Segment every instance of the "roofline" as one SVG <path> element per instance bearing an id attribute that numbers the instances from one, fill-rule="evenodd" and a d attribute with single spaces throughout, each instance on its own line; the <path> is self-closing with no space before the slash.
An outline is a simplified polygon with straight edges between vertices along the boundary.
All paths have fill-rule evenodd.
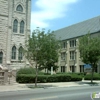
<path id="1" fill-rule="evenodd" d="M 60 41 L 70 40 L 70 39 L 78 38 L 84 36 L 84 35 L 80 35 L 81 36 L 73 37 L 73 38 L 65 39 Z M 89 34 L 95 34 L 95 33 L 99 33 L 100 31 L 99 29 L 98 31 Z M 85 34 L 86 35 L 86 34 Z"/>
<path id="2" fill-rule="evenodd" d="M 73 26 L 86 21 L 99 17 L 100 15 L 94 17 L 92 17 L 88 19 L 84 20 L 78 22 L 67 26 L 59 29 L 53 31 L 58 31 L 66 28 L 69 27 Z"/>

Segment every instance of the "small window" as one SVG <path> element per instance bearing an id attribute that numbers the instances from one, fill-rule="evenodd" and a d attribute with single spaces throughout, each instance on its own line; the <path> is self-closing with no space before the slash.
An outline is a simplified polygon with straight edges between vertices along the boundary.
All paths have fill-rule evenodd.
<path id="1" fill-rule="evenodd" d="M 2 64 L 3 60 L 3 52 L 0 52 L 0 64 Z"/>
<path id="2" fill-rule="evenodd" d="M 76 40 L 70 40 L 70 47 L 75 47 L 76 45 Z"/>
<path id="3" fill-rule="evenodd" d="M 16 47 L 14 45 L 12 48 L 12 59 L 16 59 Z"/>
<path id="4" fill-rule="evenodd" d="M 18 22 L 16 18 L 13 23 L 13 32 L 17 33 L 18 27 Z"/>
<path id="5" fill-rule="evenodd" d="M 63 42 L 62 43 L 62 48 L 66 48 L 67 45 L 65 41 Z"/>
<path id="6" fill-rule="evenodd" d="M 66 60 L 66 54 L 67 53 L 63 52 L 61 54 L 61 60 Z"/>
<path id="7" fill-rule="evenodd" d="M 21 21 L 20 24 L 20 33 L 24 33 L 24 21 Z"/>
<path id="8" fill-rule="evenodd" d="M 61 66 L 61 72 L 65 72 L 66 69 L 65 66 Z"/>
<path id="9" fill-rule="evenodd" d="M 20 5 L 18 5 L 16 9 L 18 11 L 23 12 L 23 7 Z"/>
<path id="10" fill-rule="evenodd" d="M 22 45 L 19 49 L 18 58 L 20 60 L 24 59 L 23 58 L 23 50 Z"/>
<path id="11" fill-rule="evenodd" d="M 75 60 L 76 58 L 76 52 L 74 51 L 70 51 L 70 60 Z"/>

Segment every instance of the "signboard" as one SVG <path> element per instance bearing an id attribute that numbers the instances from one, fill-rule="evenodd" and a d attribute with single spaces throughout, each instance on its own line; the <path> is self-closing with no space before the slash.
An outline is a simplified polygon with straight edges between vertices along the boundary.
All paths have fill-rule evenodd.
<path id="1" fill-rule="evenodd" d="M 89 64 L 85 64 L 84 67 L 84 72 L 91 72 L 91 65 Z"/>

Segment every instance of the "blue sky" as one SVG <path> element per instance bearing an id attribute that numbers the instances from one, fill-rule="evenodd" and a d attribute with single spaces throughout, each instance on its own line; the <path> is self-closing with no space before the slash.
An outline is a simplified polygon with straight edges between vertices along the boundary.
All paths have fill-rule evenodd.
<path id="1" fill-rule="evenodd" d="M 52 31 L 60 29 L 80 22 L 86 20 L 100 15 L 100 0 L 31 0 L 32 4 L 31 2 L 31 31 L 32 31 L 37 28 L 35 27 L 45 28 L 47 30 L 51 29 L 50 30 Z"/>

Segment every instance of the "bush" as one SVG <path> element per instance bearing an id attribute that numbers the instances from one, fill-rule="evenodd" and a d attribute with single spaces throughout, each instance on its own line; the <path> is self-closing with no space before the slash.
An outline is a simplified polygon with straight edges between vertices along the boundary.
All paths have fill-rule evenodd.
<path id="1" fill-rule="evenodd" d="M 77 75 L 76 76 L 74 75 L 75 76 L 71 75 L 61 74 L 63 75 L 58 74 L 60 75 L 38 75 L 38 83 L 52 82 L 63 82 L 76 81 L 81 81 L 82 79 L 82 77 Z M 21 75 L 17 75 L 16 81 L 19 83 L 34 83 L 35 81 L 35 75 L 29 74 L 24 75 L 26 74 L 19 74 Z"/>
<path id="2" fill-rule="evenodd" d="M 35 74 L 35 70 L 31 67 L 27 67 L 29 68 L 22 68 L 17 71 L 17 74 Z"/>
<path id="3" fill-rule="evenodd" d="M 84 73 L 65 73 L 61 72 L 56 74 L 63 75 L 61 74 L 66 75 L 72 75 L 70 76 L 74 75 L 73 76 L 75 75 L 82 76 L 82 77 L 86 74 Z"/>
<path id="4" fill-rule="evenodd" d="M 93 80 L 100 80 L 100 74 L 96 73 L 94 73 Z M 84 80 L 91 80 L 91 74 L 87 74 L 84 78 Z"/>
<path id="5" fill-rule="evenodd" d="M 71 76 L 65 75 L 49 75 L 47 81 L 48 82 L 67 82 L 71 80 Z"/>
<path id="6" fill-rule="evenodd" d="M 33 74 L 28 75 L 30 74 L 26 75 L 28 74 L 24 75 L 26 74 L 19 74 L 18 76 L 17 74 L 16 81 L 19 83 L 35 83 L 35 76 L 31 75 Z"/>
<path id="7" fill-rule="evenodd" d="M 58 74 L 68 74 L 64 72 L 57 72 L 59 73 L 55 73 Z"/>
<path id="8" fill-rule="evenodd" d="M 71 76 L 66 74 L 60 74 L 62 75 L 57 75 L 58 81 L 59 82 L 67 82 L 71 81 Z"/>
<path id="9" fill-rule="evenodd" d="M 74 75 L 76 74 L 72 75 L 71 76 L 71 81 L 82 81 L 82 76 L 80 75 L 76 75 L 78 74 Z"/>
<path id="10" fill-rule="evenodd" d="M 20 74 L 31 74 L 35 75 L 35 69 L 31 67 L 27 67 L 29 68 L 22 68 L 17 71 L 17 75 Z M 40 75 L 44 75 L 44 73 L 39 71 L 38 74 Z"/>
<path id="11" fill-rule="evenodd" d="M 44 75 L 51 75 L 51 73 L 44 73 Z"/>
<path id="12" fill-rule="evenodd" d="M 58 78 L 54 75 L 49 75 L 47 79 L 47 82 L 58 82 Z"/>
<path id="13" fill-rule="evenodd" d="M 38 79 L 38 83 L 46 83 L 47 81 L 47 79 L 48 77 L 44 75 L 39 75 L 37 81 Z"/>

